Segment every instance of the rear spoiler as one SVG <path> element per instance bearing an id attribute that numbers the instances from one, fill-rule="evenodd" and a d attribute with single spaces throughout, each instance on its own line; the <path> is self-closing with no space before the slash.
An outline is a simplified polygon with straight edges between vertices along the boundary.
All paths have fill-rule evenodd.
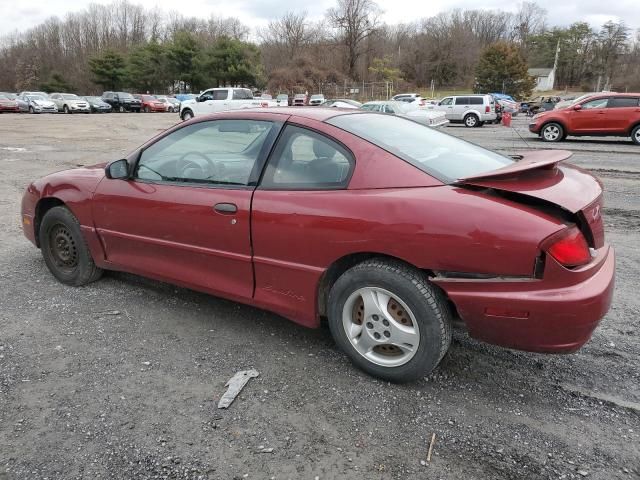
<path id="1" fill-rule="evenodd" d="M 553 169 L 558 163 L 566 160 L 572 156 L 572 152 L 564 150 L 542 150 L 530 152 L 518 152 L 511 156 L 520 160 L 499 169 L 483 173 L 460 178 L 455 181 L 454 184 L 472 183 L 471 180 L 480 180 L 499 177 L 509 177 L 522 172 L 540 169 Z"/>

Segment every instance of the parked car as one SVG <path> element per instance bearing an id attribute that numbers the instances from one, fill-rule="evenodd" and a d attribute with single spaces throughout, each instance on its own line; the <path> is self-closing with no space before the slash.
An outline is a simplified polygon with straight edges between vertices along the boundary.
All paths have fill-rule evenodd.
<path id="1" fill-rule="evenodd" d="M 323 94 L 313 94 L 315 95 L 311 95 L 311 96 L 308 103 L 310 106 L 318 106 L 324 102 L 325 98 Z"/>
<path id="2" fill-rule="evenodd" d="M 320 105 L 323 107 L 342 108 L 353 109 L 357 109 L 361 107 L 363 103 L 350 99 L 328 99 Z"/>
<path id="3" fill-rule="evenodd" d="M 397 101 L 401 101 L 411 103 L 417 99 L 421 98 L 421 95 L 417 93 L 403 93 L 401 94 L 393 95 L 392 100 Z"/>
<path id="4" fill-rule="evenodd" d="M 46 98 L 41 95 L 35 94 L 28 94 L 21 96 L 21 99 L 27 103 L 29 113 L 35 114 L 36 113 L 57 113 L 58 111 L 56 104 L 52 101 Z"/>
<path id="5" fill-rule="evenodd" d="M 112 111 L 112 107 L 107 103 L 103 101 L 101 97 L 93 96 L 86 96 L 82 98 L 84 98 L 89 105 L 91 113 L 108 113 Z"/>
<path id="6" fill-rule="evenodd" d="M 35 91 L 22 91 L 24 92 L 20 92 L 19 96 L 22 97 L 26 95 L 37 95 L 47 100 L 49 99 L 49 94 L 45 93 L 47 92 Z"/>
<path id="7" fill-rule="evenodd" d="M 164 105 L 164 111 L 169 112 L 176 113 L 180 110 L 179 109 L 180 102 L 174 99 L 176 101 L 175 102 L 171 100 L 168 96 L 162 96 L 158 95 L 157 97 L 156 95 L 156 100 Z"/>
<path id="8" fill-rule="evenodd" d="M 252 91 L 246 88 L 213 88 L 207 90 L 194 99 L 182 101 L 181 104 L 180 117 L 185 121 L 197 116 L 231 110 L 235 110 L 259 107 L 268 105 L 267 100 L 260 100 L 254 99 Z"/>
<path id="9" fill-rule="evenodd" d="M 308 103 L 308 98 L 306 94 L 295 94 L 293 98 L 292 106 L 306 106 Z"/>
<path id="10" fill-rule="evenodd" d="M 10 92 L 0 92 L 0 95 L 2 95 L 6 97 L 10 100 L 14 100 L 16 103 L 18 107 L 20 112 L 28 112 L 28 103 L 19 97 L 18 94 Z"/>
<path id="11" fill-rule="evenodd" d="M 440 127 L 449 123 L 444 112 L 440 112 L 426 109 L 420 109 L 415 105 L 400 101 L 392 101 L 374 101 L 363 104 L 360 108 L 366 111 L 392 114 L 404 117 L 432 127 Z"/>
<path id="12" fill-rule="evenodd" d="M 590 96 L 566 108 L 538 113 L 533 117 L 529 126 L 529 130 L 548 142 L 557 142 L 563 140 L 568 136 L 607 136 L 630 137 L 633 142 L 640 145 L 640 93 L 620 93 L 614 94 L 606 93 Z"/>
<path id="13" fill-rule="evenodd" d="M 289 106 L 290 104 L 290 99 L 288 95 L 286 94 L 278 94 L 276 97 L 276 101 L 279 107 L 280 106 Z"/>
<path id="14" fill-rule="evenodd" d="M 443 98 L 434 108 L 434 110 L 445 112 L 446 118 L 452 123 L 462 123 L 467 127 L 480 127 L 486 122 L 492 122 L 497 120 L 494 98 L 490 95 L 463 95 L 459 96 L 451 96 Z"/>
<path id="15" fill-rule="evenodd" d="M 199 95 L 193 94 L 175 94 L 175 98 L 180 102 L 182 102 L 186 100 L 190 100 L 194 99 Z"/>
<path id="16" fill-rule="evenodd" d="M 561 101 L 560 97 L 556 96 L 538 96 L 534 98 L 523 102 L 521 102 L 521 110 L 529 115 L 534 115 L 540 111 L 544 111 L 553 110 L 556 104 Z"/>
<path id="17" fill-rule="evenodd" d="M 572 153 L 559 150 L 524 152 L 518 161 L 400 117 L 363 111 L 300 108 L 292 122 L 267 109 L 228 112 L 179 124 L 159 134 L 125 158 L 113 162 L 54 173 L 30 183 L 23 196 L 20 218 L 25 236 L 40 249 L 49 270 L 60 282 L 77 287 L 99 279 L 104 268 L 155 278 L 270 310 L 308 327 L 318 327 L 325 316 L 334 339 L 358 367 L 387 380 L 402 382 L 424 377 L 436 367 L 450 346 L 452 322 L 459 319 L 477 339 L 511 348 L 540 352 L 573 352 L 586 343 L 611 304 L 614 284 L 614 250 L 605 242 L 602 212 L 603 187 L 589 172 L 563 163 Z"/>
<path id="18" fill-rule="evenodd" d="M 141 112 L 142 106 L 141 100 L 134 98 L 132 94 L 125 92 L 116 92 L 108 91 L 103 93 L 102 100 L 112 106 L 113 111 L 117 111 L 121 113 L 128 112 L 134 112 L 138 113 Z"/>
<path id="19" fill-rule="evenodd" d="M 579 102 L 594 95 L 597 95 L 597 92 L 591 92 L 593 93 L 588 93 L 578 96 L 571 96 L 568 98 L 564 98 L 558 102 L 554 104 L 554 109 L 561 109 Z"/>
<path id="20" fill-rule="evenodd" d="M 19 113 L 20 111 L 19 107 L 16 101 L 1 93 L 0 94 L 0 113 Z"/>
<path id="21" fill-rule="evenodd" d="M 145 113 L 156 112 L 165 112 L 167 107 L 163 102 L 159 101 L 156 97 L 152 95 L 142 94 L 134 94 L 133 97 L 141 102 L 141 108 Z"/>
<path id="22" fill-rule="evenodd" d="M 63 112 L 68 114 L 77 113 L 91 113 L 91 108 L 88 102 L 84 99 L 75 94 L 63 93 L 51 93 L 48 98 L 55 103 L 59 112 Z"/>
<path id="23" fill-rule="evenodd" d="M 503 113 L 510 113 L 514 118 L 518 114 L 520 110 L 520 106 L 518 102 L 510 96 L 505 94 L 497 93 L 490 94 L 495 98 L 497 102 L 501 107 Z"/>

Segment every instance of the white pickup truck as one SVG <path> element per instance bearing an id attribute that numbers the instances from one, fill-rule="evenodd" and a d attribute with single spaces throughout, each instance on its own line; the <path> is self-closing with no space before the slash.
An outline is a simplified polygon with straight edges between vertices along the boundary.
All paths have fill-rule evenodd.
<path id="1" fill-rule="evenodd" d="M 182 102 L 180 108 L 180 118 L 185 121 L 190 119 L 196 116 L 209 114 L 224 111 L 270 106 L 268 100 L 259 99 L 255 99 L 251 90 L 244 88 L 211 88 L 203 92 L 193 99 Z"/>

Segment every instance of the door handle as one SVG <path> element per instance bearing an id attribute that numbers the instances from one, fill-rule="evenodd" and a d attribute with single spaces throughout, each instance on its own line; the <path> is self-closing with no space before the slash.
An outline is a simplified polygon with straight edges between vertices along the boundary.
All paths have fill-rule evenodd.
<path id="1" fill-rule="evenodd" d="M 237 213 L 237 209 L 238 210 L 236 205 L 232 203 L 218 203 L 214 206 L 214 210 L 219 213 L 224 214 L 233 214 Z"/>

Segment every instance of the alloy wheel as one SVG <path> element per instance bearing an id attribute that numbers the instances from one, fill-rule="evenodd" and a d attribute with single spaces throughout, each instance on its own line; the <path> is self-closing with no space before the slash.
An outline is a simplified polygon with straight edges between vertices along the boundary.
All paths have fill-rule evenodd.
<path id="1" fill-rule="evenodd" d="M 403 365 L 410 361 L 417 352 L 420 340 L 418 323 L 412 311 L 402 300 L 392 293 L 384 289 L 376 287 L 366 287 L 357 290 L 351 294 L 345 303 L 342 315 L 342 322 L 344 330 L 349 341 L 358 353 L 371 362 L 384 367 L 394 367 Z"/>
<path id="2" fill-rule="evenodd" d="M 561 134 L 559 127 L 555 125 L 549 125 L 544 129 L 543 133 L 544 139 L 550 141 L 554 141 L 558 140 Z"/>

